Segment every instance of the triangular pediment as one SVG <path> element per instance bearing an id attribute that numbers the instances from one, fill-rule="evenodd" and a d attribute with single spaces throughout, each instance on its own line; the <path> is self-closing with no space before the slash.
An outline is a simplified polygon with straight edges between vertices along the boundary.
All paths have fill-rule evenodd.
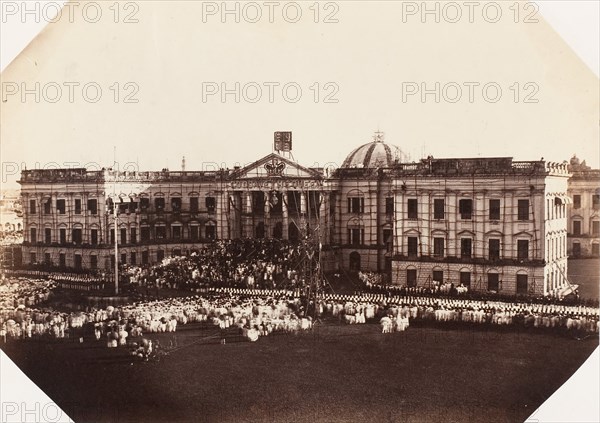
<path id="1" fill-rule="evenodd" d="M 260 159 L 235 171 L 232 175 L 233 179 L 273 178 L 299 178 L 322 179 L 323 175 L 318 171 L 304 167 L 293 161 L 274 153 L 272 153 Z"/>

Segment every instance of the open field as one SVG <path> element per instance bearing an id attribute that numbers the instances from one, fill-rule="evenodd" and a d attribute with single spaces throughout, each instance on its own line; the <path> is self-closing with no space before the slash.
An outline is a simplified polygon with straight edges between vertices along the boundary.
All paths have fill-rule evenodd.
<path id="1" fill-rule="evenodd" d="M 412 325 L 407 332 L 382 335 L 375 324 L 346 326 L 327 321 L 313 331 L 296 335 L 271 335 L 255 343 L 237 342 L 231 336 L 223 346 L 215 329 L 192 325 L 180 327 L 178 333 L 149 336 L 165 345 L 178 344 L 158 361 L 134 362 L 124 349 L 107 349 L 103 343 L 87 340 L 82 344 L 63 342 L 13 342 L 1 347 L 26 374 L 77 422 L 101 421 L 106 422 L 162 421 L 179 422 L 225 421 L 320 422 L 377 421 L 510 422 L 523 421 L 563 383 L 585 360 L 598 344 L 597 336 L 578 341 L 562 334 L 459 327 L 452 329 Z"/>

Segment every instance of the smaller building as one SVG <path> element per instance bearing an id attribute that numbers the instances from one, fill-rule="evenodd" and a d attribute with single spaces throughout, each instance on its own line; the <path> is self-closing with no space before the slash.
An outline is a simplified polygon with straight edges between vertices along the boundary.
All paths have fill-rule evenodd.
<path id="1" fill-rule="evenodd" d="M 572 175 L 568 182 L 568 194 L 572 199 L 573 203 L 568 211 L 568 256 L 573 257 L 600 257 L 600 169 L 592 169 L 574 155 L 570 161 L 569 169 Z"/>

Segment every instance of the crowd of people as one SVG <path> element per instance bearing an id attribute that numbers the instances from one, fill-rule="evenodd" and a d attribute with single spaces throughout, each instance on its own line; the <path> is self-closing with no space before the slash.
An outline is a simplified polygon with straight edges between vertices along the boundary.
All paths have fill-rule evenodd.
<path id="1" fill-rule="evenodd" d="M 167 258 L 156 266 L 129 266 L 126 270 L 130 285 L 137 286 L 192 290 L 204 287 L 229 287 L 273 289 L 302 287 L 303 282 L 300 277 L 300 269 L 306 257 L 300 245 L 286 241 L 270 239 L 247 239 L 245 240 L 220 240 L 207 245 L 200 250 L 189 255 Z"/>
<path id="2" fill-rule="evenodd" d="M 50 274 L 27 270 L 24 275 L 9 277 L 3 275 L 0 281 L 0 339 L 14 338 L 23 339 L 40 337 L 65 338 L 82 341 L 86 337 L 105 341 L 109 348 L 128 345 L 145 334 L 175 332 L 180 325 L 202 322 L 225 331 L 237 327 L 244 338 L 254 341 L 273 332 L 292 332 L 311 329 L 313 317 L 329 316 L 345 324 L 379 323 L 383 333 L 404 331 L 414 322 L 433 322 L 437 324 L 484 325 L 569 331 L 573 333 L 599 333 L 599 307 L 557 302 L 506 300 L 472 293 L 462 285 L 435 283 L 427 287 L 389 286 L 380 274 L 364 272 L 358 274 L 363 289 L 353 295 L 321 294 L 318 298 L 308 294 L 307 283 L 302 276 L 308 270 L 314 271 L 318 259 L 317 254 L 307 254 L 306 246 L 279 240 L 258 240 L 217 241 L 190 255 L 168 258 L 153 266 L 131 266 L 126 269 L 130 286 L 164 288 L 192 291 L 191 296 L 130 303 L 125 305 L 88 307 L 85 312 L 59 312 L 48 307 L 40 309 L 35 306 L 48 300 L 54 287 L 94 286 L 102 283 L 102 278 L 83 274 L 54 273 Z M 136 343 L 134 351 L 147 357 L 153 345 L 147 342 Z"/>
<path id="3" fill-rule="evenodd" d="M 209 296 L 195 296 L 165 299 L 131 304 L 119 307 L 93 308 L 85 312 L 59 312 L 27 306 L 12 307 L 3 307 L 0 314 L 0 335 L 5 342 L 7 338 L 23 339 L 40 338 L 71 339 L 82 342 L 84 337 L 92 334 L 96 341 L 106 340 L 106 344 L 109 348 L 127 345 L 129 339 L 141 337 L 145 334 L 175 332 L 178 326 L 201 321 L 224 330 L 237 327 L 239 334 L 251 341 L 255 341 L 261 336 L 266 336 L 274 332 L 294 332 L 311 329 L 313 319 L 304 315 L 300 299 L 286 296 L 255 296 L 213 293 Z"/>
<path id="4" fill-rule="evenodd" d="M 410 287 L 405 285 L 401 286 L 397 285 L 392 285 L 384 283 L 384 278 L 381 274 L 373 272 L 359 272 L 358 276 L 364 291 L 377 293 L 386 292 L 392 295 L 446 295 L 450 296 L 461 295 L 465 295 L 469 292 L 469 288 L 462 284 L 455 285 L 450 282 L 441 282 L 432 280 L 429 286 L 418 286 Z"/>
<path id="5" fill-rule="evenodd" d="M 22 243 L 24 239 L 22 230 L 6 230 L 4 231 L 0 231 L 0 246 L 6 246 L 18 244 Z"/>
<path id="6" fill-rule="evenodd" d="M 355 295 L 327 295 L 318 307 L 318 313 L 328 314 L 348 323 L 365 323 L 375 318 L 380 319 L 383 332 L 390 332 L 390 325 L 397 327 L 406 325 L 403 330 L 408 326 L 408 319 L 414 321 L 435 322 L 439 324 L 496 325 L 518 328 L 533 328 L 571 331 L 575 333 L 599 333 L 600 310 L 596 307 L 577 305 L 525 303 L 479 300 L 445 297 L 441 298 L 414 296 L 389 296 L 385 294 L 366 294 Z"/>

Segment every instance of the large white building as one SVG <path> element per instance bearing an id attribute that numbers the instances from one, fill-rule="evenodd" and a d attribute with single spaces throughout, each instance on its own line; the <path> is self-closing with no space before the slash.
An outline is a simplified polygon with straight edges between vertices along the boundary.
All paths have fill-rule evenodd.
<path id="1" fill-rule="evenodd" d="M 20 179 L 25 231 L 23 258 L 26 264 L 43 263 L 64 268 L 89 269 L 111 269 L 114 263 L 114 202 L 118 203 L 117 233 L 120 263 L 149 264 L 171 255 L 185 254 L 212 240 L 263 237 L 296 240 L 308 234 L 323 244 L 323 264 L 326 270 L 367 270 L 385 273 L 393 284 L 426 286 L 436 281 L 469 285 L 472 290 L 498 292 L 504 294 L 554 294 L 567 285 L 567 182 L 569 175 L 566 163 L 516 162 L 509 158 L 446 159 L 427 158 L 410 164 L 399 148 L 384 142 L 381 133 L 374 140 L 353 150 L 340 168 L 329 171 L 304 167 L 292 160 L 288 153 L 278 150 L 242 168 L 212 172 L 174 171 L 148 172 L 88 171 L 84 169 L 24 170 Z"/>
<path id="2" fill-rule="evenodd" d="M 600 169 L 591 169 L 584 161 L 582 162 L 574 155 L 570 162 L 569 169 L 572 175 L 569 181 L 568 192 L 573 201 L 573 205 L 569 208 L 568 219 L 568 254 L 573 257 L 600 257 Z"/>

